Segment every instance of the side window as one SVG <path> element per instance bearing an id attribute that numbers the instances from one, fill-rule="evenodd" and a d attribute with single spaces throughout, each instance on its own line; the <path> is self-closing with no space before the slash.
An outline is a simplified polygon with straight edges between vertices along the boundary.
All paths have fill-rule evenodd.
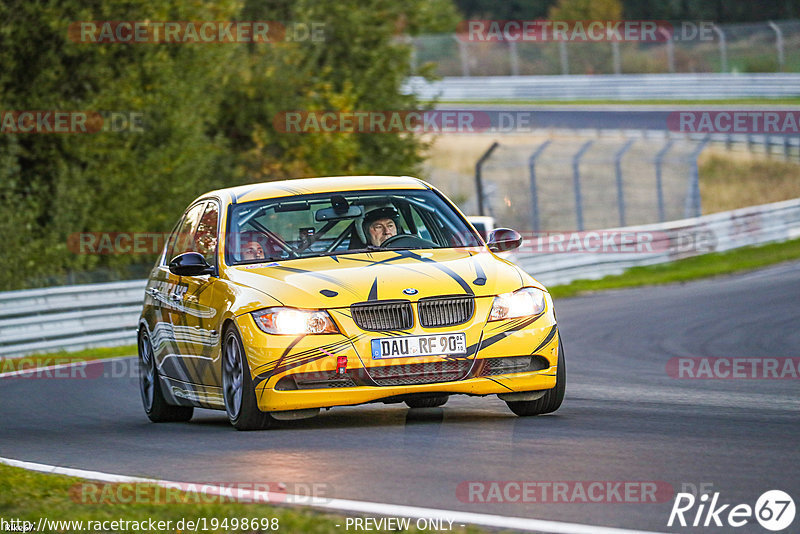
<path id="1" fill-rule="evenodd" d="M 217 203 L 213 201 L 209 201 L 204 212 L 199 221 L 194 237 L 194 250 L 203 255 L 206 261 L 211 265 L 215 265 L 216 261 L 217 239 L 217 226 L 219 209 Z"/>
<path id="2" fill-rule="evenodd" d="M 168 251 L 165 258 L 165 262 L 169 263 L 171 259 L 180 254 L 187 252 L 194 251 L 194 246 L 193 237 L 201 214 L 206 203 L 202 202 L 196 205 L 189 210 L 179 224 L 176 230 L 170 238 L 170 242 L 168 245 Z"/>
<path id="3" fill-rule="evenodd" d="M 416 207 L 412 205 L 411 210 L 412 218 L 417 230 L 419 237 L 428 240 L 432 240 L 431 234 Z"/>

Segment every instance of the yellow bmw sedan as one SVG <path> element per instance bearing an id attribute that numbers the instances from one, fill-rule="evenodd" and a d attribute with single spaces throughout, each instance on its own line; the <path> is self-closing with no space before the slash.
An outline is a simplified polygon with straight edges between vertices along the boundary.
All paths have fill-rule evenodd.
<path id="1" fill-rule="evenodd" d="M 138 332 L 141 395 L 146 414 L 154 422 L 190 420 L 194 407 L 225 410 L 232 425 L 241 430 L 268 428 L 274 421 L 312 417 L 322 408 L 377 402 L 404 402 L 411 408 L 442 406 L 453 394 L 498 395 L 517 416 L 537 415 L 556 411 L 563 401 L 566 377 L 564 356 L 551 297 L 545 288 L 521 269 L 493 254 L 519 247 L 523 238 L 514 230 L 498 228 L 484 242 L 460 211 L 440 192 L 422 180 L 409 177 L 357 176 L 303 179 L 250 185 L 210 192 L 195 200 L 182 215 L 149 277 Z"/>

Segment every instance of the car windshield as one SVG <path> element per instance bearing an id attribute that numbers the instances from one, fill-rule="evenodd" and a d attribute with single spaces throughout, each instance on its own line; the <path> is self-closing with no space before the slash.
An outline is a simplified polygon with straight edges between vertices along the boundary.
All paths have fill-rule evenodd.
<path id="1" fill-rule="evenodd" d="M 228 221 L 226 244 L 226 260 L 229 265 L 393 249 L 432 249 L 481 246 L 480 239 L 455 210 L 435 192 L 428 190 L 382 190 L 378 191 L 358 191 L 292 196 L 231 205 Z"/>

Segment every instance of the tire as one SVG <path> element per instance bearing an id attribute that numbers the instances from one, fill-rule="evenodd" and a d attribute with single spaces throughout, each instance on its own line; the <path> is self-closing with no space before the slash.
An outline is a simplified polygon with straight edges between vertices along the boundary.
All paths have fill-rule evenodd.
<path id="1" fill-rule="evenodd" d="M 508 401 L 506 402 L 510 410 L 518 416 L 530 416 L 551 413 L 557 410 L 561 405 L 565 394 L 566 380 L 566 370 L 563 346 L 560 339 L 559 341 L 557 365 L 556 382 L 555 387 L 547 391 L 544 396 L 538 399 L 529 401 Z"/>
<path id="2" fill-rule="evenodd" d="M 140 392 L 145 412 L 150 420 L 155 423 L 168 422 L 182 422 L 189 421 L 193 415 L 193 407 L 172 405 L 167 402 L 162 392 L 162 387 L 149 335 L 144 327 L 141 327 L 138 338 L 139 367 L 139 380 Z"/>
<path id="3" fill-rule="evenodd" d="M 406 400 L 405 402 L 409 408 L 427 408 L 438 407 L 444 405 L 449 399 L 449 395 L 442 395 L 440 396 L 428 397 L 412 399 Z"/>
<path id="4" fill-rule="evenodd" d="M 229 327 L 226 331 L 223 343 L 222 362 L 222 377 L 224 402 L 229 421 L 236 429 L 243 431 L 268 429 L 274 421 L 269 413 L 263 412 L 258 408 L 248 362 L 240 336 L 234 327 Z"/>

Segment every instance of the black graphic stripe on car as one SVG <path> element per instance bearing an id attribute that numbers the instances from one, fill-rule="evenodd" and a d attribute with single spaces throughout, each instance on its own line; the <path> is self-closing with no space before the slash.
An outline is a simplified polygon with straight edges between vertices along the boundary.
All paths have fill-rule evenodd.
<path id="1" fill-rule="evenodd" d="M 448 267 L 437 262 L 432 259 L 423 257 L 411 251 L 402 250 L 400 251 L 395 251 L 398 255 L 416 260 L 422 262 L 431 264 L 436 268 L 448 275 L 462 287 L 466 293 L 474 296 L 474 293 L 470 285 L 458 274 Z"/>

